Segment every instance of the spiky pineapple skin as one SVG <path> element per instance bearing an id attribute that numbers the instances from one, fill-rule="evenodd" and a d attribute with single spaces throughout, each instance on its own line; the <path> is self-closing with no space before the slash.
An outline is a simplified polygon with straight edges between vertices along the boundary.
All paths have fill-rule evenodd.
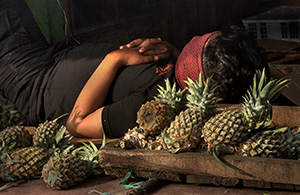
<path id="1" fill-rule="evenodd" d="M 62 189 L 66 189 L 79 183 L 83 181 L 87 177 L 88 169 L 85 161 L 82 160 L 78 157 L 74 155 L 70 154 L 65 154 L 63 153 L 56 156 L 51 157 L 48 162 L 44 165 L 42 172 L 42 177 L 44 181 L 49 188 L 61 190 Z"/>
<path id="2" fill-rule="evenodd" d="M 157 135 L 161 133 L 166 127 L 168 127 L 173 120 L 175 116 L 173 108 L 167 103 L 161 101 L 155 100 L 151 100 L 153 101 L 149 101 L 142 105 L 137 114 L 137 122 L 140 128 L 151 135 Z"/>
<path id="3" fill-rule="evenodd" d="M 253 128 L 253 124 L 247 121 L 242 113 L 238 110 L 234 109 L 235 110 L 226 110 L 214 116 L 207 121 L 203 127 L 202 132 L 204 139 L 208 146 L 208 151 L 211 151 L 215 146 L 220 145 L 230 147 L 240 143 L 241 141 L 245 139 L 249 132 Z"/>
<path id="4" fill-rule="evenodd" d="M 0 140 L 4 141 L 4 142 L 6 146 L 10 146 L 15 143 L 15 148 L 27 147 L 32 145 L 32 137 L 29 132 L 24 126 L 16 125 L 17 126 L 12 126 L 8 127 L 2 131 L 0 133 Z"/>
<path id="5" fill-rule="evenodd" d="M 252 136 L 243 143 L 241 144 L 239 154 L 243 156 L 262 157 L 268 157 L 281 158 L 284 156 L 282 156 L 284 152 L 284 146 L 282 140 L 282 136 L 279 134 L 273 134 L 275 135 L 269 134 L 258 133 Z"/>
<path id="6" fill-rule="evenodd" d="M 50 121 L 46 121 L 43 123 L 39 124 L 35 131 L 33 135 L 33 144 L 34 146 L 47 145 L 46 140 L 50 138 L 55 136 L 57 131 L 59 130 L 59 124 L 56 122 Z"/>
<path id="7" fill-rule="evenodd" d="M 6 169 L 6 173 L 9 178 L 18 179 L 30 179 L 41 175 L 41 172 L 44 164 L 48 161 L 49 157 L 49 154 L 47 150 L 43 148 L 31 146 L 32 147 L 28 147 L 17 149 L 7 154 L 8 155 L 4 161 L 4 164 Z"/>
<path id="8" fill-rule="evenodd" d="M 171 151 L 177 150 L 184 151 L 191 150 L 197 147 L 198 147 L 199 144 L 201 140 L 201 134 L 202 136 L 201 130 L 204 123 L 203 118 L 203 114 L 199 109 L 195 108 L 187 108 L 187 109 L 179 113 L 175 118 L 170 125 L 170 127 L 164 131 L 163 136 L 164 143 L 165 143 L 168 150 Z"/>

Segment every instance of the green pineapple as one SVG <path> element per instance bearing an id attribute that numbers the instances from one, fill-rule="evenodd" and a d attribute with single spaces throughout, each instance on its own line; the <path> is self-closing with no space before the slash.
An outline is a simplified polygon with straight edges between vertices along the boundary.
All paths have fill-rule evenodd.
<path id="1" fill-rule="evenodd" d="M 159 94 L 153 100 L 149 101 L 142 105 L 137 114 L 137 122 L 140 128 L 144 130 L 146 134 L 155 135 L 160 134 L 163 129 L 169 126 L 170 122 L 173 121 L 176 112 L 178 112 L 184 106 L 185 98 L 185 90 L 180 90 L 176 91 L 176 84 L 175 82 L 172 88 L 170 82 L 167 78 L 166 83 L 166 90 L 162 86 L 158 86 L 159 88 L 158 90 Z"/>
<path id="2" fill-rule="evenodd" d="M 280 129 L 267 131 L 263 132 L 259 132 L 252 136 L 241 144 L 239 148 L 239 154 L 243 156 L 271 157 L 279 158 L 296 159 L 300 159 L 300 133 L 299 129 L 296 133 L 293 133 L 291 129 L 285 130 L 288 128 L 282 128 Z"/>
<path id="3" fill-rule="evenodd" d="M 202 132 L 204 139 L 208 146 L 208 151 L 211 151 L 217 147 L 226 148 L 233 151 L 234 147 L 235 146 L 243 141 L 249 134 L 249 133 L 254 131 L 254 129 L 258 129 L 259 124 L 262 126 L 266 124 L 270 121 L 272 112 L 272 107 L 270 101 L 272 101 L 287 84 L 287 80 L 272 80 L 268 82 L 267 81 L 265 73 L 265 70 L 261 71 L 263 72 L 259 71 L 254 75 L 253 81 L 253 85 L 248 92 L 243 101 L 241 110 L 237 109 L 231 110 L 226 110 L 216 115 L 206 122 L 203 128 Z"/>
<path id="4" fill-rule="evenodd" d="M 18 110 L 13 108 L 12 106 L 6 105 L 5 105 L 0 113 L 0 131 L 10 126 L 19 125 L 23 124 L 22 123 L 22 116 Z"/>
<path id="5" fill-rule="evenodd" d="M 294 159 L 300 160 L 300 125 L 296 133 L 294 129 L 289 129 L 286 134 L 285 133 L 282 139 L 284 144 L 284 151 L 283 158 Z"/>
<path id="6" fill-rule="evenodd" d="M 1 166 L 1 176 L 4 181 L 11 181 L 25 179 L 30 179 L 35 178 L 41 175 L 41 172 L 44 164 L 48 161 L 49 157 L 49 152 L 44 148 L 32 146 L 29 147 L 19 148 L 15 150 L 7 152 L 1 157 L 5 159 L 1 160 L 4 162 Z"/>
<path id="7" fill-rule="evenodd" d="M 269 157 L 273 157 L 278 158 L 282 156 L 283 150 L 283 145 L 281 141 L 281 136 L 278 134 L 271 134 L 260 132 L 252 136 L 241 144 L 239 151 L 240 151 L 240 155 L 245 156 Z"/>
<path id="8" fill-rule="evenodd" d="M 18 148 L 14 150 L 6 149 L 8 147 L 12 148 L 16 143 L 16 142 L 11 146 L 7 145 L 1 149 L 1 160 L 2 162 L 1 169 L 3 180 L 12 180 L 29 179 L 37 177 L 41 175 L 41 171 L 43 166 L 48 160 L 53 153 L 60 153 L 64 150 L 70 146 L 68 143 L 72 137 L 69 135 L 65 134 L 66 127 L 62 126 L 54 138 L 45 138 L 48 145 L 38 146 L 33 146 L 21 148 Z M 3 147 L 5 144 L 3 141 Z"/>
<path id="9" fill-rule="evenodd" d="M 208 78 L 204 84 L 201 72 L 199 76 L 199 81 L 192 81 L 189 77 L 186 82 L 188 85 L 188 89 L 189 93 L 187 96 L 188 101 L 187 106 L 188 108 L 182 111 L 176 116 L 174 121 L 170 125 L 170 127 L 165 129 L 162 134 L 162 137 L 167 148 L 170 152 L 175 153 L 179 151 L 192 150 L 198 147 L 198 146 L 201 141 L 201 137 L 202 135 L 201 130 L 206 120 L 214 113 L 218 99 L 216 98 L 214 94 L 216 87 L 212 86 L 210 82 L 212 78 Z"/>
<path id="10" fill-rule="evenodd" d="M 93 174 L 99 174 L 103 172 L 100 169 L 98 158 L 98 150 L 96 146 L 90 141 L 90 145 L 85 144 L 81 148 L 71 151 L 66 150 L 65 152 L 52 157 L 50 159 L 44 166 L 42 172 L 42 176 L 44 181 L 49 188 L 61 190 L 59 189 L 66 189 L 79 183 L 83 181 L 88 177 Z"/>
<path id="11" fill-rule="evenodd" d="M 4 144 L 8 146 L 12 145 L 13 143 L 17 143 L 15 144 L 15 148 L 17 148 L 31 146 L 32 144 L 32 137 L 27 129 L 26 130 L 24 126 L 20 126 L 19 125 L 15 126 L 12 126 L 8 127 L 2 131 L 0 133 L 0 140 L 3 140 Z"/>
<path id="12" fill-rule="evenodd" d="M 43 123 L 39 124 L 35 131 L 33 135 L 33 145 L 36 146 L 40 146 L 49 147 L 53 144 L 48 142 L 50 141 L 48 140 L 54 140 L 58 131 L 59 131 L 60 127 L 60 126 L 57 122 L 59 119 L 69 114 L 67 113 L 68 114 L 64 114 L 55 119 L 51 121 L 47 121 Z"/>

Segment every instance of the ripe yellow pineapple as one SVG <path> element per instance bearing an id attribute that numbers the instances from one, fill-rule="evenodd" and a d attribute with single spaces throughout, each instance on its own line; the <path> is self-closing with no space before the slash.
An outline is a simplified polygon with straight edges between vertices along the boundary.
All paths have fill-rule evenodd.
<path id="1" fill-rule="evenodd" d="M 189 94 L 187 94 L 187 106 L 188 108 L 182 111 L 176 116 L 174 121 L 170 125 L 170 127 L 165 129 L 162 134 L 162 137 L 167 148 L 170 152 L 175 153 L 181 151 L 196 149 L 201 141 L 201 129 L 204 124 L 214 112 L 216 104 L 218 100 L 214 94 L 216 87 L 211 85 L 211 78 L 208 78 L 204 84 L 201 72 L 199 76 L 199 81 L 192 81 L 189 77 L 186 83 L 188 84 L 188 88 Z"/>
<path id="2" fill-rule="evenodd" d="M 263 72 L 259 71 L 254 75 L 253 81 L 253 85 L 244 97 L 241 110 L 233 109 L 235 110 L 226 110 L 216 115 L 206 122 L 203 128 L 202 133 L 205 141 L 208 145 L 208 150 L 211 151 L 219 147 L 225 148 L 229 149 L 233 151 L 234 147 L 245 139 L 246 139 L 249 133 L 253 131 L 257 128 L 257 124 L 263 124 L 269 122 L 271 118 L 272 108 L 270 101 L 272 101 L 287 84 L 287 80 L 272 80 L 268 82 L 265 74 L 265 70 L 261 71 Z"/>
<path id="3" fill-rule="evenodd" d="M 172 88 L 170 82 L 167 78 L 166 80 L 166 88 L 161 87 L 163 86 L 158 86 L 158 90 L 159 94 L 153 98 L 156 100 L 149 101 L 142 105 L 137 114 L 137 122 L 140 128 L 147 134 L 153 135 L 157 135 L 161 133 L 161 131 L 168 127 L 171 122 L 175 118 L 175 113 L 182 109 L 185 104 L 185 90 L 176 90 L 176 83 L 173 84 Z"/>
<path id="4" fill-rule="evenodd" d="M 12 126 L 8 127 L 2 131 L 0 133 L 0 140 L 2 140 L 6 146 L 10 146 L 15 143 L 15 148 L 25 147 L 33 145 L 32 144 L 32 137 L 29 132 L 24 126 L 16 125 L 17 126 Z"/>
<path id="5" fill-rule="evenodd" d="M 98 174 L 102 173 L 99 165 L 98 156 L 98 150 L 96 146 L 90 141 L 90 145 L 83 143 L 85 145 L 81 147 L 72 151 L 68 150 L 68 149 L 64 152 L 60 154 L 54 156 L 50 158 L 48 162 L 44 166 L 42 172 L 42 176 L 44 181 L 49 188 L 61 190 L 59 189 L 66 189 L 79 183 L 83 181 L 88 177 L 93 174 Z"/>

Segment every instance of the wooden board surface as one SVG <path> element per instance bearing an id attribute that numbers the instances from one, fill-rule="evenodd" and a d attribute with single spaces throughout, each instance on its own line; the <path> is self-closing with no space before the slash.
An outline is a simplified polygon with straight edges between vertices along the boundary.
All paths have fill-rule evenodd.
<path id="1" fill-rule="evenodd" d="M 113 171 L 122 169 L 127 171 L 132 170 L 139 176 L 148 178 L 149 174 L 143 174 L 150 172 L 163 175 L 169 174 L 178 176 L 179 177 L 173 180 L 179 180 L 180 175 L 195 175 L 220 178 L 218 177 L 259 181 L 267 182 L 282 183 L 287 184 L 300 185 L 300 161 L 295 160 L 253 157 L 245 157 L 230 155 L 223 156 L 222 159 L 227 163 L 247 173 L 248 175 L 243 174 L 233 171 L 222 166 L 210 155 L 205 153 L 187 152 L 176 154 L 171 154 L 166 151 L 157 151 L 137 149 L 127 150 L 111 147 L 107 147 L 100 150 L 99 153 L 100 165 L 106 172 L 109 175 L 119 174 Z"/>
<path id="2" fill-rule="evenodd" d="M 230 165 L 235 167 L 240 170 L 247 173 L 247 175 L 233 171 L 220 165 L 211 154 L 195 152 L 187 152 L 176 154 L 171 154 L 166 151 L 158 151 L 137 149 L 127 150 L 115 147 L 112 142 L 99 151 L 100 166 L 104 169 L 106 174 L 115 176 L 122 177 L 130 170 L 134 171 L 137 176 L 144 177 L 151 177 L 159 179 L 164 179 L 174 181 L 183 181 L 191 183 L 199 183 L 203 184 L 207 183 L 214 184 L 220 182 L 224 185 L 236 185 L 240 180 L 244 181 L 244 186 L 261 187 L 281 186 L 281 188 L 289 188 L 293 189 L 300 185 L 300 161 L 295 160 L 271 158 L 245 157 L 230 155 L 222 156 L 223 160 Z M 273 119 L 277 126 L 284 126 L 295 127 L 300 125 L 300 107 L 296 106 L 273 106 Z M 240 105 L 224 105 L 219 105 L 219 110 L 230 108 L 236 108 Z"/>

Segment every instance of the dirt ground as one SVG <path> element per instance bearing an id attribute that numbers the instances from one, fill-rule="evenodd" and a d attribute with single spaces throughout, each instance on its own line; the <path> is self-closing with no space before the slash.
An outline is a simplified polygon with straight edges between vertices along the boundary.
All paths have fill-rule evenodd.
<path id="1" fill-rule="evenodd" d="M 22 183 L 17 186 L 9 188 L 5 190 L 0 192 L 1 195 L 18 195 L 22 194 L 27 195 L 66 195 L 70 194 L 75 195 L 93 194 L 96 195 L 101 193 L 110 192 L 110 195 L 117 195 L 130 194 L 131 190 L 125 190 L 123 186 L 118 187 L 118 181 L 123 179 L 114 179 L 109 176 L 99 176 L 97 177 L 88 179 L 78 185 L 66 190 L 54 190 L 46 187 L 45 183 L 42 179 L 38 179 Z M 170 182 L 163 180 L 150 179 L 146 186 L 146 191 L 139 194 L 170 195 L 215 195 L 223 194 L 238 195 L 293 195 L 300 194 L 300 191 L 279 190 L 261 189 L 248 188 L 236 187 L 232 188 L 226 187 L 221 187 L 209 185 L 205 185 L 187 184 L 182 183 Z M 0 183 L 1 187 L 4 183 Z"/>

